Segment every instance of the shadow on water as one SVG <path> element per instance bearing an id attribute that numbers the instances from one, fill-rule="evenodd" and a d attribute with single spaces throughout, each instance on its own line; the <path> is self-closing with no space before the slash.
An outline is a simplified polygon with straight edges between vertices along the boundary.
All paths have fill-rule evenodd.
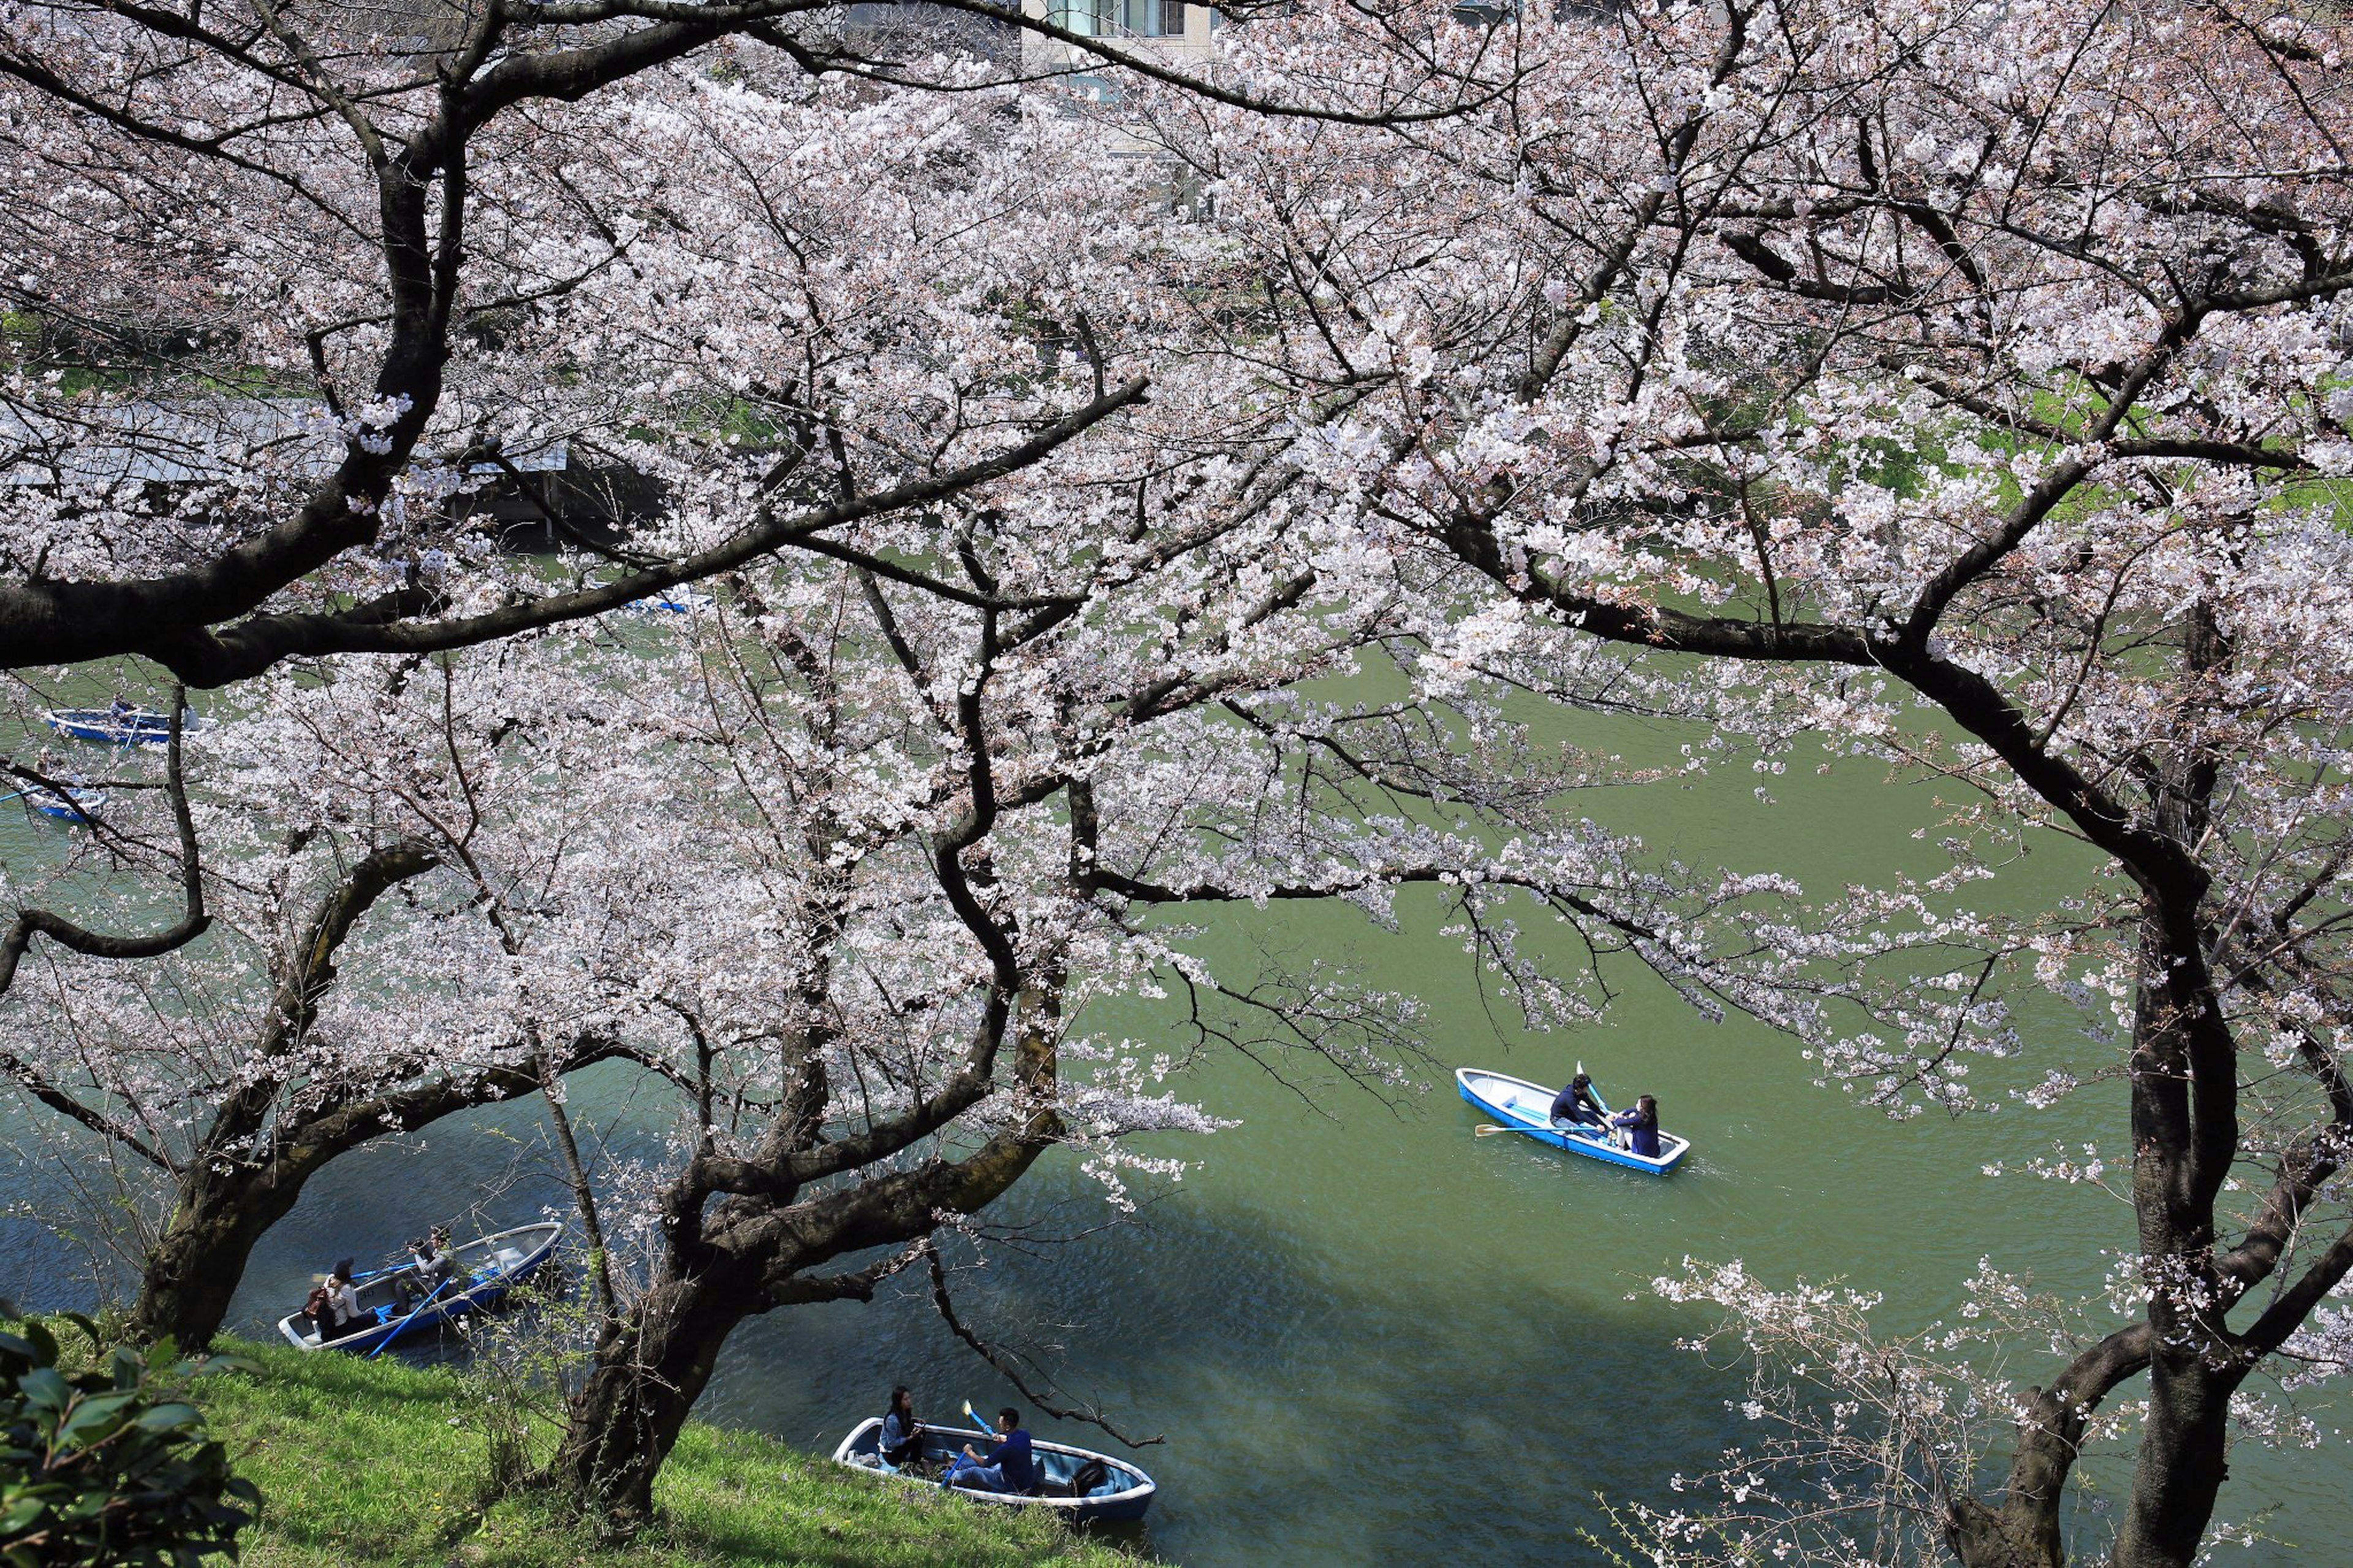
<path id="1" fill-rule="evenodd" d="M 1666 1473 L 1722 1437 L 1693 1430 L 1692 1409 L 1721 1410 L 1731 1385 L 1704 1399 L 1705 1372 L 1669 1348 L 1661 1322 L 1624 1302 L 1601 1310 L 1567 1295 L 1463 1270 L 1451 1258 L 1366 1275 L 1330 1268 L 1317 1243 L 1271 1211 L 1179 1200 L 1131 1225 L 1031 1256 L 999 1255 L 978 1283 L 959 1286 L 959 1312 L 997 1341 L 1060 1346 L 1056 1363 L 1127 1432 L 1167 1437 L 1132 1455 L 1161 1482 L 1147 1533 L 1156 1553 L 1187 1563 L 1442 1561 L 1465 1552 L 1499 1563 L 1575 1557 L 1574 1523 L 1591 1518 L 1591 1496 L 1655 1497 Z M 829 1448 L 855 1416 L 878 1409 L 892 1382 L 913 1384 L 923 1411 L 947 1419 L 967 1397 L 983 1411 L 1019 1397 L 950 1337 L 918 1289 L 863 1307 L 821 1307 L 748 1323 L 731 1342 L 703 1414 Z M 1076 1423 L 1032 1419 L 1040 1436 L 1119 1450 L 1116 1444 Z M 1084 1179 L 1059 1171 L 1025 1196 L 1025 1208 L 1077 1194 Z M 1663 1379 L 1675 1384 L 1680 1419 L 1653 1420 L 1645 1393 Z"/>

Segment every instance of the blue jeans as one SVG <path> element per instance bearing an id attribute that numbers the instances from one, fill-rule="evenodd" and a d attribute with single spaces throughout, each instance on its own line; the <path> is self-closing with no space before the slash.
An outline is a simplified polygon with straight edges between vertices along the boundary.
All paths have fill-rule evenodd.
<path id="1" fill-rule="evenodd" d="M 1010 1490 L 999 1466 L 984 1464 L 959 1455 L 951 1467 L 944 1484 L 1000 1493 Z"/>

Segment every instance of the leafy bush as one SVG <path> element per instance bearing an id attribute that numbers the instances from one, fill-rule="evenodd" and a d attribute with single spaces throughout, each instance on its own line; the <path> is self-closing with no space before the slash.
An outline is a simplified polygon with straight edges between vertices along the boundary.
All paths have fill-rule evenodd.
<path id="1" fill-rule="evenodd" d="M 95 1324 L 69 1313 L 64 1317 L 90 1340 L 87 1365 L 62 1364 L 58 1341 L 43 1321 L 24 1319 L 15 1333 L 0 1331 L 0 1563 L 8 1568 L 69 1568 L 72 1565 L 127 1564 L 151 1568 L 195 1568 L 207 1553 L 237 1554 L 237 1533 L 253 1519 L 259 1495 L 250 1483 L 233 1476 L 223 1445 L 205 1438 L 202 1413 L 177 1395 L 192 1376 L 237 1364 L 227 1358 L 182 1359 L 169 1340 L 146 1350 L 104 1346 Z M 15 1315 L 0 1302 L 0 1320 Z"/>

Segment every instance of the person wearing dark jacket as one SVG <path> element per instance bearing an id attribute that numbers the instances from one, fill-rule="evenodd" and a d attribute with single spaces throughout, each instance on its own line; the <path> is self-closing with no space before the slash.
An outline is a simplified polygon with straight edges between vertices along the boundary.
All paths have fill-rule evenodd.
<path id="1" fill-rule="evenodd" d="M 999 1410 L 996 1423 L 998 1437 L 987 1456 L 979 1455 L 967 1444 L 944 1478 L 944 1485 L 1018 1495 L 1029 1495 L 1037 1489 L 1037 1474 L 1030 1436 L 1019 1425 L 1019 1412 L 1011 1406 Z"/>
<path id="2" fill-rule="evenodd" d="M 1640 1095 L 1635 1109 L 1617 1113 L 1610 1120 L 1612 1125 L 1625 1130 L 1631 1152 L 1647 1158 L 1657 1159 L 1662 1155 L 1657 1103 L 1653 1095 Z"/>
<path id="3" fill-rule="evenodd" d="M 1599 1127 L 1606 1124 L 1607 1114 L 1591 1088 L 1588 1075 L 1580 1070 L 1560 1092 L 1550 1109 L 1550 1119 L 1556 1126 L 1588 1125 Z"/>

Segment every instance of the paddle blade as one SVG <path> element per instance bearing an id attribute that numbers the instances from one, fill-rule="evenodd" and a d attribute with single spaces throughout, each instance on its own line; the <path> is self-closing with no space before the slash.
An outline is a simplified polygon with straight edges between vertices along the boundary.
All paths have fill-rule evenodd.
<path id="1" fill-rule="evenodd" d="M 968 1420 L 976 1426 L 980 1425 L 980 1420 L 970 1399 L 966 1398 L 963 1403 L 962 1411 Z"/>
<path id="2" fill-rule="evenodd" d="M 1491 1135 L 1514 1131 L 1515 1129 L 1501 1125 L 1492 1124 L 1482 1124 L 1474 1129 L 1474 1136 L 1482 1138 Z"/>

